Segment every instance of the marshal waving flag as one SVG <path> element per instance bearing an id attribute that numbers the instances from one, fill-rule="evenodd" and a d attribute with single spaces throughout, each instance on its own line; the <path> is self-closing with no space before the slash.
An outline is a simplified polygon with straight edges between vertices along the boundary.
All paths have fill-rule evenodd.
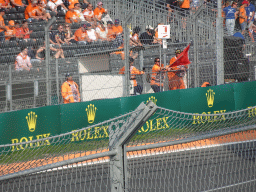
<path id="1" fill-rule="evenodd" d="M 187 65 L 191 63 L 189 60 L 188 56 L 188 52 L 190 47 L 190 43 L 183 51 L 182 54 L 181 52 L 177 59 L 171 66 L 172 67 L 183 65 Z"/>

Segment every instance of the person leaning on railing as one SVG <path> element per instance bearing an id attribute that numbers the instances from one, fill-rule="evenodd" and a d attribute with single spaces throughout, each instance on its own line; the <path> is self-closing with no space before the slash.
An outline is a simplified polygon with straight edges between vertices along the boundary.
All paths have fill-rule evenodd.
<path id="1" fill-rule="evenodd" d="M 8 29 L 6 29 L 3 17 L 5 13 L 5 10 L 4 9 L 0 9 L 0 42 L 4 42 L 5 40 L 5 31 Z"/>
<path id="2" fill-rule="evenodd" d="M 79 88 L 76 82 L 73 81 L 72 76 L 70 73 L 67 73 L 66 76 L 66 81 L 62 84 L 61 89 L 61 93 L 63 98 L 63 102 L 66 104 L 69 103 L 80 102 L 80 95 Z"/>

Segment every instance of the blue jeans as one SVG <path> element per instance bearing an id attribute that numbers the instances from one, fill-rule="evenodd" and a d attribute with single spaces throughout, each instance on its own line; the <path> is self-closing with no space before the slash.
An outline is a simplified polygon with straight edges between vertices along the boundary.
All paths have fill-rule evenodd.
<path id="1" fill-rule="evenodd" d="M 228 34 L 228 35 L 232 36 L 234 34 L 235 20 L 236 19 L 226 19 L 226 26 Z"/>
<path id="2" fill-rule="evenodd" d="M 163 91 L 163 87 L 161 86 L 155 85 L 151 85 L 151 87 L 155 93 L 158 92 L 162 92 Z"/>
<path id="3" fill-rule="evenodd" d="M 4 42 L 5 40 L 5 34 L 3 30 L 1 33 L 0 31 L 0 42 Z"/>
<path id="4" fill-rule="evenodd" d="M 134 87 L 134 95 L 136 95 L 140 94 L 139 95 L 142 93 L 143 89 L 143 87 L 139 85 L 138 85 Z M 138 94 L 137 94 L 137 93 L 138 93 Z"/>

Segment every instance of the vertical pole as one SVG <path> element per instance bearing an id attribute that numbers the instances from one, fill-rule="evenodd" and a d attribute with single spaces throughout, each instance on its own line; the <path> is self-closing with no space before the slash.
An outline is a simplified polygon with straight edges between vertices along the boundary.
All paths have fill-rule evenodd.
<path id="1" fill-rule="evenodd" d="M 14 110 L 13 109 L 12 96 L 12 65 L 9 65 L 9 83 L 7 87 L 8 87 L 8 96 L 10 104 L 10 111 Z"/>
<path id="2" fill-rule="evenodd" d="M 222 13 L 221 4 L 221 0 L 218 0 L 217 5 L 218 12 L 218 16 L 216 22 L 216 37 L 217 55 L 217 85 L 224 84 L 224 68 L 223 53 L 224 49 L 223 48 L 223 28 Z"/>
<path id="3" fill-rule="evenodd" d="M 125 97 L 128 96 L 129 96 L 129 90 L 130 86 L 129 73 L 130 69 L 129 62 L 129 44 L 130 36 L 130 32 L 128 28 L 128 21 L 132 18 L 133 12 L 130 12 L 124 22 L 124 45 L 125 61 L 124 59 L 125 65 L 125 73 L 124 88 L 124 92 L 123 92 Z"/>
<path id="4" fill-rule="evenodd" d="M 56 82 L 57 96 L 57 103 L 60 104 L 59 100 L 60 96 L 59 83 L 59 78 L 58 63 L 58 59 L 56 59 Z"/>
<path id="5" fill-rule="evenodd" d="M 193 37 L 194 53 L 194 87 L 198 87 L 197 77 L 198 73 L 197 75 L 197 71 L 198 65 L 197 67 L 198 62 L 197 51 L 198 42 L 197 41 L 197 20 L 195 16 L 194 15 L 193 33 Z"/>
<path id="6" fill-rule="evenodd" d="M 50 47 L 49 32 L 49 28 L 52 24 L 52 23 L 56 21 L 56 17 L 54 17 L 46 24 L 45 29 L 45 46 L 46 44 L 45 55 L 46 71 L 46 85 L 47 99 L 47 103 L 45 104 L 50 105 L 50 76 L 49 70 L 50 58 Z"/>

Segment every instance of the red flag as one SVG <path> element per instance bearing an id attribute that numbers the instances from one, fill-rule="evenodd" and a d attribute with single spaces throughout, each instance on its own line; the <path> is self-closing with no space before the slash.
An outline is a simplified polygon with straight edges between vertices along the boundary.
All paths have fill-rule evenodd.
<path id="1" fill-rule="evenodd" d="M 177 59 L 171 66 L 172 67 L 183 65 L 187 65 L 191 63 L 189 60 L 188 56 L 188 52 L 190 47 L 190 43 L 183 51 L 182 54 L 181 52 Z"/>

